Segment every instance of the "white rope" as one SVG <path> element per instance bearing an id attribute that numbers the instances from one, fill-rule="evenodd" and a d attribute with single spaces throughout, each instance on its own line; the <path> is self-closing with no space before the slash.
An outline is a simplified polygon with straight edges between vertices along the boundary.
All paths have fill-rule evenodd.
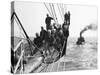
<path id="1" fill-rule="evenodd" d="M 50 15 L 51 17 L 52 15 L 52 14 L 45 3 L 44 4 Z"/>
<path id="2" fill-rule="evenodd" d="M 55 18 L 53 10 L 51 3 L 49 3 L 50 8 L 52 13 L 52 16 L 54 19 L 55 22 Z"/>
<path id="3" fill-rule="evenodd" d="M 23 41 L 24 40 L 21 40 L 14 49 L 14 52 L 16 52 L 20 46 Z"/>
<path id="4" fill-rule="evenodd" d="M 52 5 L 55 17 L 56 22 L 58 25 L 58 22 L 56 13 L 55 8 L 53 2 Z"/>
<path id="5" fill-rule="evenodd" d="M 21 54 L 18 61 L 14 71 L 14 75 L 16 73 L 19 66 L 19 65 L 24 53 L 24 50 L 22 50 Z"/>
<path id="6" fill-rule="evenodd" d="M 59 6 L 59 4 L 57 4 L 58 9 L 61 17 L 62 19 L 63 22 L 63 16 L 61 12 L 61 10 Z"/>

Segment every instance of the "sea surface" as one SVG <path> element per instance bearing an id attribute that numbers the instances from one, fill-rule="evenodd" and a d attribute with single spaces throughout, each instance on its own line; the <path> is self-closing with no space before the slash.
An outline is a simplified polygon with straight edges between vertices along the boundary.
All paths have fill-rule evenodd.
<path id="1" fill-rule="evenodd" d="M 85 42 L 87 42 L 83 45 L 76 45 L 77 38 L 73 37 L 74 38 L 70 37 L 72 38 L 69 37 L 68 39 L 66 51 L 66 55 L 61 58 L 56 62 L 51 64 L 43 70 L 40 72 L 50 72 L 65 71 L 80 70 L 90 70 L 97 69 L 98 65 L 97 66 L 98 59 L 97 61 L 98 56 L 97 58 L 98 54 L 97 56 L 98 52 L 98 39 L 96 38 L 85 38 Z M 14 37 L 14 43 L 16 44 L 15 47 L 20 39 L 21 41 L 21 39 L 16 37 L 15 39 Z"/>
<path id="2" fill-rule="evenodd" d="M 90 70 L 97 69 L 97 54 L 98 52 L 97 49 L 98 51 L 97 46 L 98 48 L 97 43 L 98 45 L 97 41 L 97 38 L 85 38 L 86 43 L 83 45 L 78 46 L 80 45 L 76 45 L 77 38 L 70 38 L 68 41 L 66 51 L 66 55 L 56 62 L 52 64 L 42 71 L 45 72 L 51 72 L 62 71 L 66 71 L 81 70 Z"/>

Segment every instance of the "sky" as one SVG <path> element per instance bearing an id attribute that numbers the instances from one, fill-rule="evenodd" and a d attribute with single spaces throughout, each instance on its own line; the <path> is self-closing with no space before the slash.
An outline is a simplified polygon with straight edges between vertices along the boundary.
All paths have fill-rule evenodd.
<path id="1" fill-rule="evenodd" d="M 24 28 L 29 36 L 34 37 L 35 37 L 35 33 L 37 32 L 39 33 L 41 29 L 41 26 L 45 27 L 46 26 L 45 23 L 46 13 L 47 15 L 48 11 L 43 3 L 39 3 L 27 2 L 23 2 L 17 1 L 16 3 L 15 1 L 14 7 L 15 11 L 17 14 L 20 20 L 23 25 Z M 86 26 L 92 23 L 97 25 L 97 8 L 93 6 L 76 5 L 72 5 L 66 4 L 66 10 L 69 11 L 70 11 L 71 15 L 71 20 L 70 20 L 71 22 L 69 30 L 70 32 L 70 37 L 78 37 L 81 30 Z M 16 23 L 14 23 L 14 36 L 18 36 L 22 37 L 22 31 L 18 24 Z M 86 37 L 97 37 L 97 30 L 93 31 L 94 30 L 90 30 L 86 31 L 83 35 Z M 57 4 L 54 4 L 56 13 L 58 20 L 59 24 L 62 24 L 63 22 L 61 18 L 61 16 L 57 7 Z"/>

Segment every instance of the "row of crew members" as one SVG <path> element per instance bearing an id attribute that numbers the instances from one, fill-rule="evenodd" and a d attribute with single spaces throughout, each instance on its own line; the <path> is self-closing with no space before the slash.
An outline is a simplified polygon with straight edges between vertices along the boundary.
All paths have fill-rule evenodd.
<path id="1" fill-rule="evenodd" d="M 55 20 L 47 14 L 47 16 L 45 20 L 46 26 L 47 31 L 49 29 L 51 29 L 51 20 Z M 67 14 L 67 11 L 64 15 L 64 24 L 69 25 L 70 25 L 70 14 L 69 10 Z"/>
<path id="2" fill-rule="evenodd" d="M 34 39 L 34 43 L 38 46 L 36 47 L 40 47 L 45 43 L 47 43 L 49 47 L 50 46 L 55 46 L 53 47 L 57 48 L 58 51 L 61 47 L 61 45 L 62 47 L 65 39 L 67 41 L 68 35 L 69 37 L 69 32 L 70 18 L 70 12 L 66 13 L 65 12 L 64 18 L 64 22 L 62 26 L 61 25 L 57 26 L 56 27 L 55 22 L 52 26 L 51 24 L 51 20 L 55 20 L 47 14 L 47 16 L 45 20 L 46 26 L 46 30 L 42 27 L 41 26 L 40 36 L 37 32 L 36 34 L 36 38 Z M 65 43 L 67 44 L 67 42 Z"/>
<path id="3" fill-rule="evenodd" d="M 34 38 L 34 43 L 38 46 L 36 47 L 40 47 L 44 44 L 42 43 L 48 43 L 49 46 L 53 46 L 58 44 L 59 43 L 63 45 L 63 39 L 64 41 L 63 37 L 64 38 L 63 32 L 61 28 L 58 28 L 58 30 L 55 29 L 51 30 L 46 31 L 48 30 L 46 30 L 42 27 L 41 26 L 40 37 L 38 33 L 36 33 L 36 38 Z"/>
<path id="4" fill-rule="evenodd" d="M 65 37 L 68 37 L 69 35 L 69 31 L 70 19 L 70 13 L 69 10 L 67 14 L 67 11 L 64 16 L 64 22 L 62 26 L 62 29 Z M 47 31 L 48 30 L 53 28 L 50 27 L 52 27 L 51 22 L 51 20 L 55 20 L 47 14 L 47 16 L 45 20 L 46 26 Z M 55 25 L 52 26 L 57 30 L 60 30 L 58 29 L 57 29 Z M 61 24 L 59 28 L 61 29 Z"/>

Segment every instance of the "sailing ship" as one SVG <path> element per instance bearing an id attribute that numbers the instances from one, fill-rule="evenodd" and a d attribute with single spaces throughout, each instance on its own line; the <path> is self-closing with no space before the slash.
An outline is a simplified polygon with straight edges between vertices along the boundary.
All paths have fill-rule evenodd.
<path id="1" fill-rule="evenodd" d="M 63 37 L 65 38 L 62 40 L 61 41 L 63 42 L 61 46 L 57 44 L 57 45 L 59 48 L 54 47 L 56 46 L 46 46 L 45 42 L 41 47 L 36 47 L 38 46 L 34 43 L 35 42 L 31 40 L 26 31 L 24 28 L 24 26 L 21 22 L 20 19 L 17 14 L 15 10 L 13 8 L 13 11 L 11 17 L 11 23 L 13 26 L 13 22 L 15 18 L 21 28 L 25 36 L 25 38 L 19 41 L 19 42 L 16 47 L 11 46 L 13 47 L 11 47 L 11 53 L 12 51 L 11 56 L 12 56 L 11 59 L 12 64 L 11 65 L 11 72 L 16 74 L 21 73 L 34 73 L 41 72 L 48 66 L 53 63 L 57 62 L 60 58 L 64 56 L 66 52 L 67 41 L 68 35 Z M 59 12 L 63 21 L 65 21 L 60 25 L 64 25 L 62 29 L 61 29 L 63 32 L 62 31 L 63 35 L 65 31 L 65 34 L 67 30 L 67 33 L 69 28 L 70 22 L 69 24 L 70 19 L 66 21 L 67 20 L 64 20 L 64 15 L 65 13 L 63 12 L 66 12 L 66 8 L 65 10 L 64 5 L 58 4 L 57 5 L 57 6 L 59 10 Z M 48 11 L 49 15 L 54 18 L 55 24 L 59 25 L 58 24 L 57 16 L 56 14 L 55 7 L 53 3 L 44 3 L 44 5 Z M 14 38 L 10 39 L 13 40 L 11 44 L 12 45 L 14 44 Z M 63 29 L 64 27 L 64 31 Z"/>

